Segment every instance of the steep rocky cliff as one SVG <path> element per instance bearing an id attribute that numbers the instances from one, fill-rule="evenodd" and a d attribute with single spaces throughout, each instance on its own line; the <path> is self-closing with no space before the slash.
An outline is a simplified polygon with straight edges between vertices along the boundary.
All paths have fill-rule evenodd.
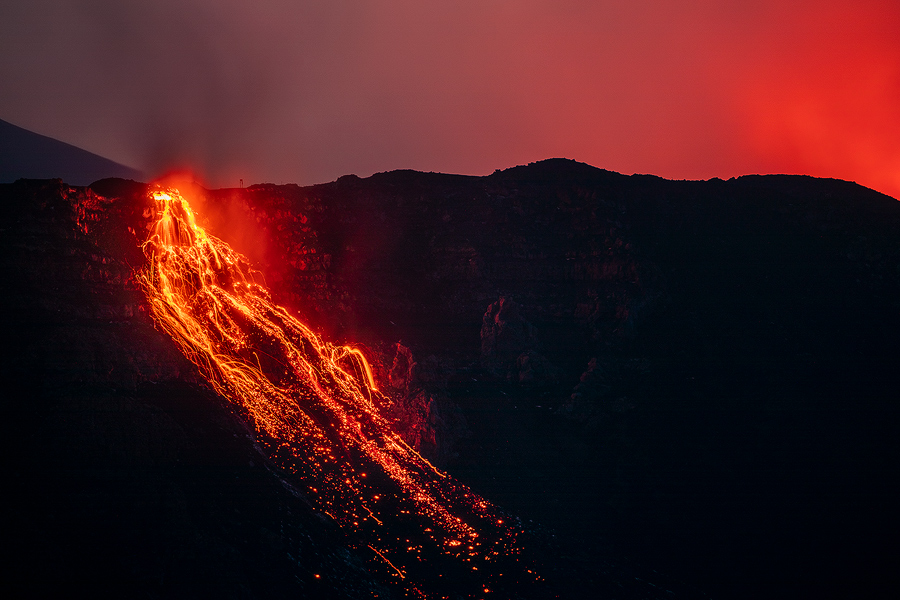
<path id="1" fill-rule="evenodd" d="M 116 181 L 117 197 L 99 196 L 88 188 L 73 188 L 58 180 L 17 182 L 0 189 L 6 218 L 2 231 L 3 325 L 3 441 L 11 519 L 7 532 L 12 544 L 3 568 L 7 589 L 18 595 L 64 595 L 75 589 L 102 596 L 201 597 L 391 597 L 391 592 L 366 572 L 361 559 L 348 550 L 338 529 L 312 510 L 276 477 L 254 440 L 254 428 L 226 408 L 170 340 L 155 329 L 133 274 L 145 262 L 139 245 L 146 235 L 149 212 L 145 185 Z"/>
<path id="2" fill-rule="evenodd" d="M 545 556 L 559 593 L 576 598 L 586 590 L 641 598 L 658 594 L 789 597 L 876 588 L 895 582 L 897 471 L 900 460 L 894 368 L 900 355 L 900 208 L 895 200 L 846 182 L 783 175 L 693 182 L 623 175 L 555 159 L 478 178 L 401 171 L 307 187 L 262 185 L 226 190 L 199 190 L 209 227 L 256 262 L 279 302 L 302 314 L 328 338 L 365 347 L 391 403 L 383 407 L 410 444 L 487 497 L 547 529 Z M 228 410 L 148 317 L 134 278 L 148 217 L 143 184 L 105 179 L 88 188 L 72 188 L 58 181 L 22 181 L 0 187 L 6 216 L 2 232 L 5 418 L 4 433 L 24 548 L 12 568 L 50 586 L 82 581 L 112 589 L 190 595 L 213 579 L 220 596 L 397 594 L 341 541 L 340 533 L 286 488 L 253 442 L 253 426 Z M 56 563 L 56 578 L 42 577 Z"/>

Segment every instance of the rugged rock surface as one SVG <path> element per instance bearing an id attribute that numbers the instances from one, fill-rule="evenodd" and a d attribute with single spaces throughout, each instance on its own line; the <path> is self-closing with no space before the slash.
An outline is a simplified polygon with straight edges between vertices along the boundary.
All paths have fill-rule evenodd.
<path id="1" fill-rule="evenodd" d="M 380 384 L 394 393 L 391 412 L 408 440 L 488 498 L 551 529 L 559 547 L 552 559 L 563 595 L 583 598 L 584 590 L 637 597 L 699 589 L 728 598 L 863 595 L 897 583 L 897 470 L 900 465 L 895 369 L 900 351 L 900 208 L 895 200 L 846 182 L 785 175 L 691 182 L 622 175 L 556 159 L 479 178 L 401 171 L 307 187 L 264 185 L 204 192 L 211 228 L 259 263 L 279 301 L 303 313 L 329 337 L 374 348 Z M 108 180 L 79 191 L 57 182 L 21 182 L 1 188 L 7 219 L 3 232 L 4 330 L 3 374 L 7 389 L 5 432 L 24 521 L 16 535 L 29 544 L 14 568 L 36 576 L 53 560 L 65 565 L 62 582 L 115 563 L 121 588 L 191 594 L 191 573 L 229 573 L 220 590 L 248 590 L 245 595 L 311 594 L 319 571 L 330 569 L 329 585 L 348 598 L 391 591 L 366 573 L 326 524 L 309 514 L 262 464 L 238 419 L 224 410 L 147 318 L 128 274 L 141 263 L 142 211 L 121 199 L 142 194 L 141 185 Z M 624 585 L 651 572 L 621 559 L 626 555 L 669 575 L 641 588 Z M 97 550 L 79 559 L 80 543 L 94 535 Z M 165 550 L 186 546 L 184 557 Z"/>
<path id="2" fill-rule="evenodd" d="M 396 429 L 413 448 L 437 466 L 444 467 L 458 457 L 456 446 L 458 441 L 470 435 L 464 417 L 459 409 L 449 398 L 446 391 L 447 382 L 453 373 L 452 366 L 446 361 L 432 355 L 420 362 L 416 361 L 410 349 L 397 342 L 396 351 L 388 377 L 392 391 L 392 402 L 384 412 L 394 420 Z"/>
<path id="3" fill-rule="evenodd" d="M 143 264 L 140 242 L 146 234 L 149 213 L 144 184 L 115 183 L 123 198 L 101 197 L 88 188 L 73 188 L 57 180 L 20 182 L 0 187 L 6 221 L 2 230 L 3 327 L 3 437 L 10 520 L 6 531 L 11 544 L 3 567 L 5 588 L 15 595 L 62 596 L 74 589 L 100 596 L 133 597 L 391 597 L 392 591 L 366 571 L 360 558 L 347 549 L 340 532 L 283 484 L 254 441 L 253 429 L 216 397 L 173 343 L 155 329 L 133 275 Z"/>
<path id="4" fill-rule="evenodd" d="M 535 327 L 521 316 L 519 306 L 511 297 L 503 297 L 489 306 L 483 317 L 480 335 L 481 339 L 481 365 L 496 377 L 505 375 L 508 380 L 523 383 L 547 382 L 554 380 L 558 370 L 538 352 L 539 344 Z"/>

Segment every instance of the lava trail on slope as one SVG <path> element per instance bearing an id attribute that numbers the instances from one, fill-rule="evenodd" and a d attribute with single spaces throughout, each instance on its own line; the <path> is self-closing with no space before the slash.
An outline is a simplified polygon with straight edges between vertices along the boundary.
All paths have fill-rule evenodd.
<path id="1" fill-rule="evenodd" d="M 143 248 L 150 266 L 139 276 L 157 325 L 170 335 L 221 396 L 236 405 L 251 419 L 277 470 L 319 510 L 338 523 L 352 546 L 370 550 L 371 567 L 396 580 L 407 594 L 420 597 L 546 595 L 548 591 L 523 550 L 521 524 L 430 464 L 402 440 L 378 409 L 390 400 L 380 392 L 365 357 L 358 349 L 327 343 L 293 315 L 273 303 L 260 274 L 252 269 L 247 259 L 199 226 L 188 203 L 175 188 L 152 192 L 157 217 Z"/>

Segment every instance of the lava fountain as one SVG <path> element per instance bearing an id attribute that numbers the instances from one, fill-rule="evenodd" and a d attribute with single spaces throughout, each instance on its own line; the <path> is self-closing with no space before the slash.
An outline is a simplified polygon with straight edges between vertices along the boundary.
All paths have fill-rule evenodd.
<path id="1" fill-rule="evenodd" d="M 265 446 L 275 467 L 303 492 L 316 509 L 332 518 L 346 534 L 347 543 L 369 556 L 371 567 L 395 578 L 409 594 L 435 597 L 451 592 L 479 595 L 540 580 L 521 556 L 520 527 L 491 504 L 433 466 L 402 440 L 377 408 L 390 402 L 379 390 L 366 357 L 356 348 L 327 343 L 290 312 L 274 304 L 259 272 L 253 270 L 246 258 L 199 226 L 187 201 L 173 188 L 151 193 L 157 218 L 143 247 L 149 265 L 139 276 L 157 326 L 168 333 L 219 394 L 243 411 L 256 428 L 258 441 Z"/>

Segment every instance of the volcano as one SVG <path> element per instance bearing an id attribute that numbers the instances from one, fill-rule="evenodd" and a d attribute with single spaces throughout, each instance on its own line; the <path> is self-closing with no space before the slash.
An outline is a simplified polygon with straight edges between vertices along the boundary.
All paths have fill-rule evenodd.
<path id="1" fill-rule="evenodd" d="M 627 176 L 556 158 L 479 177 L 398 171 L 308 187 L 262 184 L 239 189 L 169 191 L 129 180 L 105 179 L 81 188 L 56 180 L 22 180 L 0 186 L 6 218 L 2 227 L 4 438 L 13 508 L 6 582 L 18 592 L 57 594 L 72 589 L 116 595 L 260 597 L 734 598 L 863 595 L 897 584 L 898 409 L 895 387 L 900 327 L 900 207 L 896 200 L 849 182 L 797 176 L 749 176 L 723 181 L 671 181 L 644 175 Z M 196 346 L 180 311 L 186 308 L 208 341 Z"/>
<path id="2" fill-rule="evenodd" d="M 59 177 L 72 184 L 85 185 L 102 178 L 113 177 L 140 179 L 144 177 L 141 172 L 53 138 L 41 135 L 0 119 L 0 182 L 7 183 L 12 182 L 22 177 L 35 178 Z"/>

